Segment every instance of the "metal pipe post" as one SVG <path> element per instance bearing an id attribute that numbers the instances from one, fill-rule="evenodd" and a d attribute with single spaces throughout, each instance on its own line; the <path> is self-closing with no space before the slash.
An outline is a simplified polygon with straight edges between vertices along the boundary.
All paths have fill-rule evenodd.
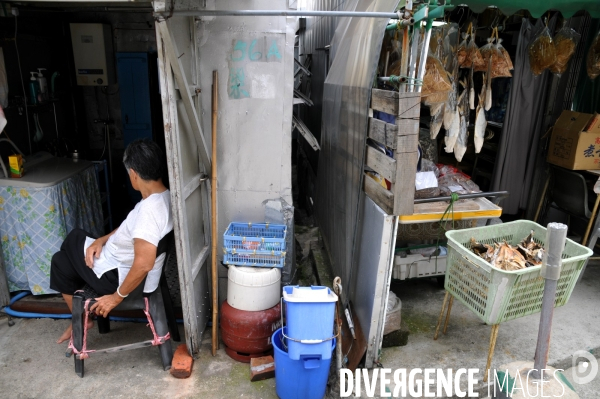
<path id="1" fill-rule="evenodd" d="M 540 319 L 540 324 L 534 362 L 534 369 L 531 375 L 536 379 L 543 379 L 543 369 L 546 368 L 548 359 L 553 315 L 555 305 L 555 301 L 557 282 L 560 276 L 562 263 L 562 253 L 564 249 L 568 229 L 567 225 L 559 223 L 549 223 L 547 227 L 546 246 L 543 257 L 542 269 L 540 274 L 545 280 L 544 289 Z"/>
<path id="2" fill-rule="evenodd" d="M 314 17 L 354 17 L 373 18 L 400 19 L 400 13 L 390 12 L 376 12 L 334 11 L 282 10 L 176 10 L 172 12 L 173 16 L 258 16 Z M 168 16 L 171 14 L 168 10 L 160 13 L 155 13 L 156 16 Z"/>
<path id="3" fill-rule="evenodd" d="M 431 38 L 432 22 L 433 22 L 432 18 L 427 20 L 425 35 L 424 36 L 424 42 L 422 46 L 422 51 L 420 57 L 420 61 L 417 74 L 417 79 L 421 81 L 423 80 L 425 73 L 425 68 L 428 54 L 430 38 Z M 421 92 L 421 84 L 416 87 L 416 92 Z"/>
<path id="4" fill-rule="evenodd" d="M 212 215 L 211 226 L 211 245 L 212 249 L 211 258 L 212 298 L 212 355 L 215 356 L 219 347 L 218 334 L 218 283 L 217 260 L 217 242 L 218 238 L 217 233 L 217 149 L 217 133 L 218 111 L 218 73 L 215 69 L 213 73 L 212 98 L 212 157 L 211 186 L 211 211 Z"/>
<path id="5" fill-rule="evenodd" d="M 413 81 L 416 75 L 416 70 L 415 66 L 416 66 L 419 44 L 420 36 L 420 22 L 414 25 L 413 33 L 412 42 L 410 50 L 410 58 L 408 68 L 408 75 Z M 413 92 L 415 88 L 414 84 L 408 84 L 408 92 Z"/>

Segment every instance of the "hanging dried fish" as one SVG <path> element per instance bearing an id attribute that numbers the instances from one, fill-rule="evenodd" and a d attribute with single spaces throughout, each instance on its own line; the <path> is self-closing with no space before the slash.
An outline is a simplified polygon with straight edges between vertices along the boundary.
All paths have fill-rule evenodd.
<path id="1" fill-rule="evenodd" d="M 484 108 L 487 112 L 492 106 L 492 97 L 491 78 L 490 69 L 488 69 L 488 73 L 483 75 L 483 79 L 485 83 L 485 95 Z"/>
<path id="2" fill-rule="evenodd" d="M 455 157 L 458 162 L 461 162 L 464 155 L 467 149 L 468 139 L 468 121 L 467 114 L 460 114 L 460 125 L 458 137 L 456 143 L 454 147 L 454 151 Z"/>
<path id="3" fill-rule="evenodd" d="M 460 115 L 457 106 L 457 109 L 453 118 L 452 123 L 449 130 L 446 131 L 446 136 L 444 137 L 445 141 L 445 150 L 448 154 L 454 151 L 454 147 L 456 143 L 459 134 L 460 126 Z"/>
<path id="4" fill-rule="evenodd" d="M 474 68 L 471 68 L 470 73 L 470 82 L 469 87 L 470 85 L 469 94 L 469 108 L 472 110 L 476 109 L 475 108 L 475 94 L 474 85 L 473 72 Z"/>
<path id="5" fill-rule="evenodd" d="M 453 120 L 456 114 L 457 102 L 457 85 L 456 81 L 453 81 L 452 86 L 452 90 L 448 94 L 448 98 L 445 104 L 444 114 L 443 119 L 443 126 L 446 131 L 450 130 Z"/>
<path id="6" fill-rule="evenodd" d="M 479 99 L 479 103 L 477 107 L 476 114 L 474 133 L 474 138 L 475 152 L 478 153 L 480 152 L 484 142 L 485 131 L 487 126 L 487 121 L 485 115 L 484 109 L 482 105 L 483 103 L 483 98 L 480 94 Z"/>
<path id="7" fill-rule="evenodd" d="M 461 107 L 465 100 L 467 91 L 464 89 L 457 99 L 457 108 L 451 124 L 450 129 L 446 132 L 445 141 L 445 151 L 449 153 L 453 152 L 459 136 L 461 127 Z M 459 81 L 460 85 L 464 87 L 466 86 L 466 81 Z"/>
<path id="8" fill-rule="evenodd" d="M 464 89 L 458 104 L 459 118 L 459 131 L 456 143 L 455 142 L 454 151 L 455 157 L 458 162 L 461 162 L 467 148 L 468 142 L 468 121 L 469 109 L 468 88 L 468 80 L 465 79 L 459 83 Z"/>
<path id="9" fill-rule="evenodd" d="M 444 112 L 444 108 L 445 104 L 441 102 L 440 104 L 430 108 L 431 115 L 430 132 L 430 138 L 435 139 L 439 132 L 443 123 Z"/>

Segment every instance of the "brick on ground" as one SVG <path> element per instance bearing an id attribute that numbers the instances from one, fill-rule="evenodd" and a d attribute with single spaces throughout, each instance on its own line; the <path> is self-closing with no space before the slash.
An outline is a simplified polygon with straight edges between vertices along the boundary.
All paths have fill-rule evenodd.
<path id="1" fill-rule="evenodd" d="M 250 363 L 251 371 L 251 381 L 253 382 L 273 378 L 275 377 L 275 371 L 274 360 L 272 356 L 263 356 L 265 357 L 252 358 Z"/>
<path id="2" fill-rule="evenodd" d="M 189 354 L 187 348 L 185 344 L 180 344 L 174 354 L 172 362 L 172 366 L 170 372 L 175 378 L 187 378 L 191 375 L 193 363 L 193 358 Z"/>

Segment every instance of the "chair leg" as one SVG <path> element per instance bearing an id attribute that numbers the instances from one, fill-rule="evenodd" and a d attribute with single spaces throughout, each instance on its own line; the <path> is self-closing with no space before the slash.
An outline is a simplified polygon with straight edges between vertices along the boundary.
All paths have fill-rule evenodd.
<path id="1" fill-rule="evenodd" d="M 487 382 L 492 360 L 495 348 L 497 338 L 498 334 L 499 324 L 496 324 L 492 326 L 492 327 L 487 361 L 486 368 L 484 373 L 483 382 Z"/>
<path id="2" fill-rule="evenodd" d="M 72 325 L 73 345 L 77 351 L 81 351 L 83 344 L 83 338 L 84 328 L 83 324 L 84 308 L 84 297 L 77 293 L 73 296 L 72 305 Z M 74 356 L 75 372 L 79 377 L 83 378 L 84 374 L 84 360 L 80 359 L 79 360 L 77 355 Z"/>
<path id="3" fill-rule="evenodd" d="M 148 297 L 149 303 L 149 311 L 153 321 L 156 332 L 160 337 L 166 335 L 169 331 L 162 295 L 156 292 Z M 165 371 L 170 369 L 171 367 L 173 355 L 171 344 L 168 340 L 164 344 L 158 345 L 163 365 Z"/>
<path id="4" fill-rule="evenodd" d="M 180 336 L 174 311 L 174 309 L 169 290 L 164 271 L 163 272 L 160 281 L 161 292 L 165 310 L 170 333 L 171 335 L 171 339 L 176 342 L 180 342 L 181 339 Z"/>
<path id="5" fill-rule="evenodd" d="M 97 316 L 98 329 L 100 334 L 105 334 L 110 332 L 110 321 L 108 317 Z"/>
<path id="6" fill-rule="evenodd" d="M 446 317 L 443 329 L 443 334 L 446 334 L 447 332 L 447 328 L 453 303 L 454 296 L 450 296 Z"/>

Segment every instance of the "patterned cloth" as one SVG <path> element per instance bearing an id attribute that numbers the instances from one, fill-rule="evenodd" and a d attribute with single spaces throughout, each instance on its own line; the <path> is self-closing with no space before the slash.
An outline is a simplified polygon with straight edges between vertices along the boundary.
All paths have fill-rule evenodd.
<path id="1" fill-rule="evenodd" d="M 94 168 L 93 166 L 78 174 L 53 186 L 41 188 L 0 186 L 0 242 L 10 291 L 29 290 L 35 295 L 57 293 L 49 288 L 50 276 L 50 264 L 53 254 L 58 251 L 67 233 L 77 227 L 97 236 L 103 235 L 103 217 L 101 200 Z"/>

